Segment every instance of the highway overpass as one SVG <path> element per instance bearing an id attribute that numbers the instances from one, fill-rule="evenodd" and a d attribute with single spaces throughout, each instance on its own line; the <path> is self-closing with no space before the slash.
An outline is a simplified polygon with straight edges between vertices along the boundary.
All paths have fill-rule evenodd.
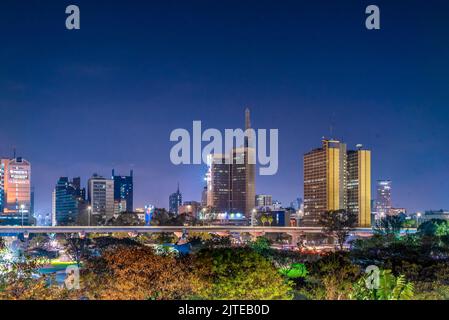
<path id="1" fill-rule="evenodd" d="M 218 233 L 222 232 L 237 233 L 302 233 L 318 233 L 322 232 L 322 227 L 289 227 L 235 226 L 225 226 L 221 225 L 219 226 L 22 226 L 0 226 L 0 234 L 23 233 L 31 234 L 46 233 L 119 233 L 123 232 L 128 233 L 146 233 L 195 232 L 199 232 Z M 372 233 L 372 228 L 358 228 L 353 230 L 356 233 Z"/>

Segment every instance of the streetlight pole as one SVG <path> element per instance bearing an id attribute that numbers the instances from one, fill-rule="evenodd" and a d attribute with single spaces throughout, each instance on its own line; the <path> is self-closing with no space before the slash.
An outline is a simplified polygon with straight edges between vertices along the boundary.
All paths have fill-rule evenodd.
<path id="1" fill-rule="evenodd" d="M 90 206 L 88 206 L 88 226 L 92 225 L 91 224 L 91 215 L 92 207 Z"/>
<path id="2" fill-rule="evenodd" d="M 419 211 L 416 216 L 416 227 L 420 226 L 419 225 L 419 221 L 421 216 L 421 214 Z"/>

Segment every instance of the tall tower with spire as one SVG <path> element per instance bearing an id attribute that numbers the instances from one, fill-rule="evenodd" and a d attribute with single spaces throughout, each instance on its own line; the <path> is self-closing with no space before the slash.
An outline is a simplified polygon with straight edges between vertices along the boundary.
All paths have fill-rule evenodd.
<path id="1" fill-rule="evenodd" d="M 209 170 L 207 176 L 207 205 L 214 207 L 222 212 L 241 213 L 250 219 L 252 211 L 255 207 L 255 163 L 248 160 L 255 152 L 251 142 L 251 136 L 245 137 L 244 144 L 232 149 L 229 154 L 215 154 L 210 156 Z M 251 129 L 250 112 L 248 108 L 245 109 L 245 130 Z M 229 164 L 226 160 L 230 158 L 232 159 Z"/>
<path id="2" fill-rule="evenodd" d="M 169 212 L 177 214 L 179 214 L 179 208 L 182 204 L 182 195 L 180 191 L 179 185 L 179 181 L 177 185 L 177 190 L 176 192 L 171 194 L 169 198 Z"/>
<path id="3" fill-rule="evenodd" d="M 253 156 L 255 151 L 252 145 L 252 136 L 245 136 L 244 148 L 234 148 L 232 151 L 232 157 L 233 161 L 231 165 L 231 211 L 242 213 L 247 217 L 251 217 L 251 213 L 255 206 L 255 163 L 249 160 Z M 250 110 L 246 107 L 245 114 L 245 130 L 251 129 Z"/>

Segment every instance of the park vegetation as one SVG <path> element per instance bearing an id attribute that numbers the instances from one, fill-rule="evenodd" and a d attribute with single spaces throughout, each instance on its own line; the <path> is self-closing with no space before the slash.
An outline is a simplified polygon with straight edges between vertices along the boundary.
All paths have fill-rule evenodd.
<path id="1" fill-rule="evenodd" d="M 160 250 L 164 241 L 176 241 L 166 235 L 156 237 L 140 235 L 132 237 L 126 234 L 116 234 L 112 236 L 95 235 L 82 237 L 76 236 L 58 239 L 63 245 L 67 253 L 80 269 L 80 287 L 70 290 L 55 281 L 52 275 L 38 275 L 43 260 L 24 255 L 19 261 L 0 261 L 0 299 L 70 299 L 107 300 L 228 299 L 256 300 L 261 299 L 288 300 L 292 299 L 315 300 L 376 300 L 449 299 L 449 225 L 447 221 L 435 220 L 422 223 L 417 233 L 400 234 L 397 219 L 380 222 L 373 237 L 355 240 L 344 246 L 347 231 L 354 223 L 346 218 L 345 231 L 338 230 L 340 212 L 328 220 L 327 234 L 336 238 L 336 249 L 331 252 L 312 253 L 299 250 L 281 250 L 273 248 L 273 240 L 262 236 L 243 243 L 235 243 L 231 238 L 203 233 L 188 235 L 192 247 L 189 254 L 181 254 L 175 250 Z M 42 237 L 28 240 L 30 244 L 41 247 L 46 240 Z M 8 250 L 6 244 L 1 240 L 0 251 Z M 366 270 L 377 270 L 376 278 Z"/>

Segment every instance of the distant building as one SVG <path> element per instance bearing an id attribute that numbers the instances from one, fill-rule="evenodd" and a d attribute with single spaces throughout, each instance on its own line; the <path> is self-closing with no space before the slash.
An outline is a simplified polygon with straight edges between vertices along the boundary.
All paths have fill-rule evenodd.
<path id="1" fill-rule="evenodd" d="M 256 195 L 256 207 L 260 208 L 263 207 L 269 207 L 273 205 L 272 197 L 271 195 L 261 194 L 260 195 Z"/>
<path id="2" fill-rule="evenodd" d="M 183 214 L 188 215 L 192 217 L 197 217 L 201 209 L 201 205 L 199 202 L 195 201 L 187 201 L 183 203 L 183 205 L 178 208 L 179 212 L 179 214 Z"/>
<path id="3" fill-rule="evenodd" d="M 281 201 L 275 200 L 272 203 L 272 205 L 270 209 L 273 210 L 281 210 L 283 208 L 282 203 Z"/>
<path id="4" fill-rule="evenodd" d="M 206 185 L 203 189 L 201 196 L 201 205 L 202 207 L 206 207 L 207 205 L 207 187 Z"/>
<path id="5" fill-rule="evenodd" d="M 117 202 L 117 207 L 119 207 L 121 211 L 119 212 L 133 212 L 133 170 L 130 171 L 130 175 L 128 176 L 115 175 L 115 170 L 112 170 L 112 178 L 114 182 L 114 201 Z"/>
<path id="6" fill-rule="evenodd" d="M 179 208 L 182 204 L 182 195 L 180 192 L 179 188 L 179 184 L 176 192 L 171 194 L 169 197 L 169 212 L 177 214 L 179 214 Z"/>
<path id="7" fill-rule="evenodd" d="M 85 201 L 85 189 L 80 186 L 80 178 L 75 178 L 71 181 L 66 177 L 60 177 L 53 191 L 53 210 L 52 214 L 54 217 L 55 225 L 61 226 L 68 225 L 72 225 L 76 224 L 78 217 L 80 204 Z"/>
<path id="8" fill-rule="evenodd" d="M 346 209 L 347 205 L 346 178 L 347 178 L 346 167 L 346 144 L 336 140 L 323 139 L 321 148 L 315 149 L 309 152 L 304 155 L 304 215 L 302 225 L 307 226 L 318 226 L 319 222 L 319 217 L 322 212 L 333 210 Z"/>
<path id="9" fill-rule="evenodd" d="M 117 215 L 121 213 L 129 212 L 131 212 L 127 210 L 127 201 L 123 199 L 119 200 L 114 200 L 114 215 Z"/>
<path id="10" fill-rule="evenodd" d="M 0 159 L 0 224 L 7 225 L 28 225 L 32 223 L 32 217 L 31 213 L 32 208 L 31 185 L 31 163 L 21 157 L 17 157 L 12 159 Z"/>
<path id="11" fill-rule="evenodd" d="M 389 180 L 379 180 L 377 181 L 376 192 L 376 210 L 375 210 L 377 218 L 390 214 L 390 213 L 392 206 L 391 192 L 392 186 L 392 182 Z"/>
<path id="12" fill-rule="evenodd" d="M 105 178 L 95 174 L 88 180 L 88 200 L 91 207 L 91 215 L 97 218 L 108 219 L 112 218 L 114 214 L 114 180 Z"/>
<path id="13" fill-rule="evenodd" d="M 420 221 L 419 220 L 420 223 L 432 220 L 434 219 L 449 220 L 449 211 L 441 209 L 439 210 L 431 210 L 425 211 L 424 215 L 421 215 L 419 219 Z"/>
<path id="14" fill-rule="evenodd" d="M 394 215 L 407 214 L 407 212 L 406 208 L 392 208 L 391 207 L 389 215 L 390 213 L 390 215 Z"/>
<path id="15" fill-rule="evenodd" d="M 348 173 L 347 184 L 347 207 L 349 212 L 357 215 L 358 219 L 358 227 L 371 227 L 371 151 L 361 149 L 361 145 L 358 145 L 358 150 L 352 150 L 347 152 L 347 169 Z"/>

